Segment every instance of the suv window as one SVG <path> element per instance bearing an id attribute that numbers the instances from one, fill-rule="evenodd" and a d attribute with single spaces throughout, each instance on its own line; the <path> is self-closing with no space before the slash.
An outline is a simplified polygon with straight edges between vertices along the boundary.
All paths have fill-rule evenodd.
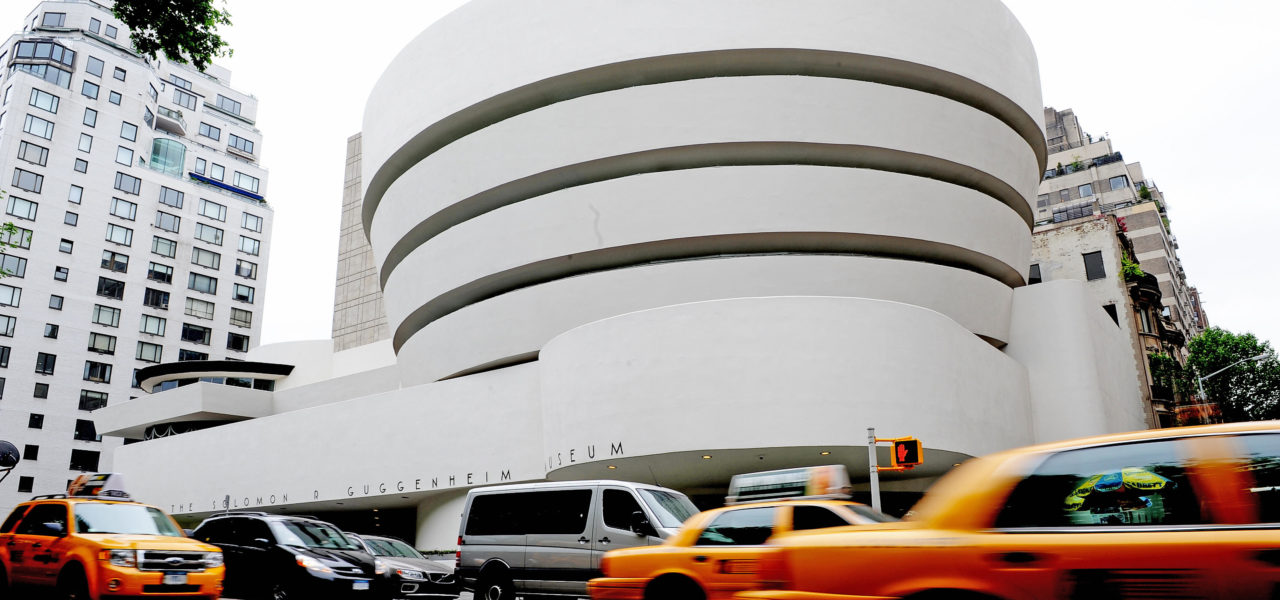
<path id="1" fill-rule="evenodd" d="M 194 538 L 207 543 L 224 543 L 232 541 L 233 529 L 232 519 L 224 518 L 214 519 L 203 522 L 193 533 Z"/>
<path id="2" fill-rule="evenodd" d="M 1198 500 L 1186 473 L 1187 461 L 1181 439 L 1120 444 L 1066 451 L 1050 456 L 1026 479 L 1017 485 L 997 518 L 996 528 L 1037 527 L 1088 527 L 1122 525 L 1192 525 L 1206 523 Z"/>
<path id="3" fill-rule="evenodd" d="M 30 507 L 30 505 L 16 507 L 0 527 L 0 533 L 9 533 Z"/>
<path id="4" fill-rule="evenodd" d="M 1259 508 L 1259 523 L 1280 523 L 1280 434 L 1255 434 L 1238 437 L 1244 450 L 1244 469 L 1252 475 L 1251 487 L 1244 491 L 1253 498 L 1253 504 Z"/>
<path id="5" fill-rule="evenodd" d="M 772 535 L 776 507 L 761 507 L 728 511 L 717 516 L 699 536 L 696 545 L 761 545 Z"/>
<path id="6" fill-rule="evenodd" d="M 268 525 L 264 522 L 256 519 L 243 519 L 239 525 L 236 537 L 239 543 L 243 545 L 252 545 L 254 540 L 259 539 L 265 539 L 270 542 L 274 540 L 273 536 Z"/>
<path id="7" fill-rule="evenodd" d="M 632 514 L 642 510 L 632 493 L 626 490 L 610 489 L 605 489 L 602 495 L 603 521 L 606 526 L 625 531 L 630 530 Z"/>
<path id="8" fill-rule="evenodd" d="M 20 535 L 37 535 L 44 536 L 50 534 L 44 526 L 46 524 L 57 524 L 61 526 L 62 530 L 66 532 L 67 518 L 67 508 L 61 504 L 39 504 L 32 508 L 17 529 L 16 533 Z"/>
<path id="9" fill-rule="evenodd" d="M 826 507 L 806 505 L 795 505 L 793 509 L 793 519 L 792 529 L 796 531 L 846 526 L 851 523 Z"/>

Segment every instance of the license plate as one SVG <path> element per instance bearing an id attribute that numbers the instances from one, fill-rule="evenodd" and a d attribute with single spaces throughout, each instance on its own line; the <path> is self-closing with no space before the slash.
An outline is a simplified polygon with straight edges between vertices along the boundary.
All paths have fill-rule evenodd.
<path id="1" fill-rule="evenodd" d="M 186 585 L 188 580 L 186 573 L 165 573 L 163 576 L 162 585 Z"/>
<path id="2" fill-rule="evenodd" d="M 352 590 L 369 590 L 370 582 L 366 580 L 357 580 L 352 583 Z"/>

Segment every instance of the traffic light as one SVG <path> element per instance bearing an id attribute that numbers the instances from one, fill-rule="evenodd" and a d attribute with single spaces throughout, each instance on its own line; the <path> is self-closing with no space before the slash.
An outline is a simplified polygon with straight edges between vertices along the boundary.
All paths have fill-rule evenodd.
<path id="1" fill-rule="evenodd" d="M 891 456 L 891 463 L 892 467 L 904 467 L 908 468 L 913 467 L 922 463 L 922 445 L 919 439 L 912 438 L 906 438 L 893 441 L 893 446 Z"/>

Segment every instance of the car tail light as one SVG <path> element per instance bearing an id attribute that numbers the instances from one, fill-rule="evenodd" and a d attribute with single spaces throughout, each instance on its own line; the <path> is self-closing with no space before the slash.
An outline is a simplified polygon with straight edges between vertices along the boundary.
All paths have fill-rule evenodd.
<path id="1" fill-rule="evenodd" d="M 759 559 L 757 581 L 761 589 L 789 589 L 791 585 L 791 574 L 785 551 L 781 549 L 763 552 Z"/>
<path id="2" fill-rule="evenodd" d="M 458 549 L 455 554 L 455 568 L 460 568 L 461 562 L 461 547 L 464 543 L 463 536 L 459 535 L 457 541 Z"/>

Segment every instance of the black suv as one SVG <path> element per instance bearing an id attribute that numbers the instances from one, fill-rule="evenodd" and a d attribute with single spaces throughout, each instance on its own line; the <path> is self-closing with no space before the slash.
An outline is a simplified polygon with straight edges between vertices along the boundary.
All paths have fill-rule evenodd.
<path id="1" fill-rule="evenodd" d="M 230 597 L 269 598 L 273 600 L 331 598 L 374 598 L 373 580 L 382 576 L 385 570 L 381 562 L 349 540 L 334 525 L 306 517 L 240 512 L 208 518 L 193 531 L 192 537 L 221 548 L 226 565 L 225 595 Z"/>

